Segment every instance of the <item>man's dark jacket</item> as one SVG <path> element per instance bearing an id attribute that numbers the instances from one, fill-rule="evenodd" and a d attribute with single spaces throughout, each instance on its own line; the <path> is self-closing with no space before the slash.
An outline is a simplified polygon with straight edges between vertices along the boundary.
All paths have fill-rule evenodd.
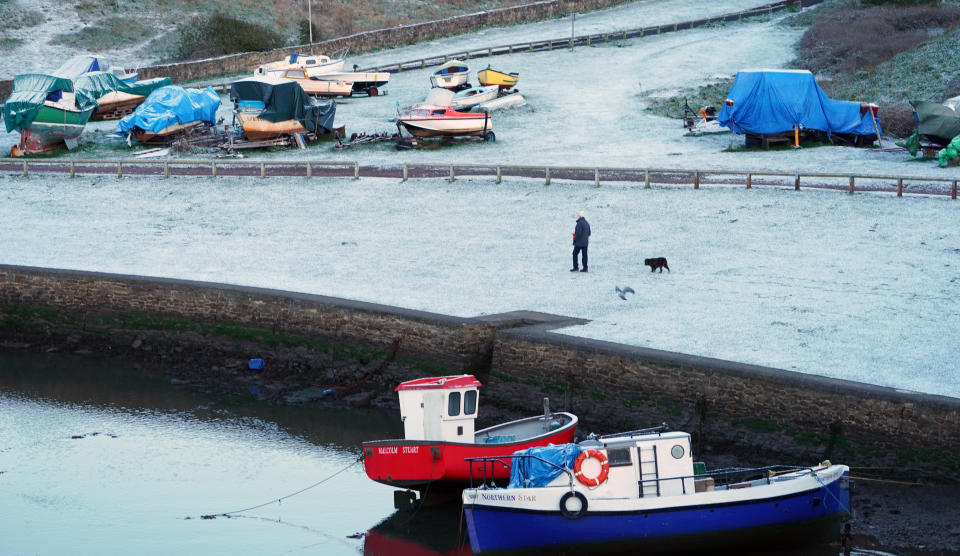
<path id="1" fill-rule="evenodd" d="M 589 224 L 585 218 L 581 217 L 577 219 L 574 233 L 573 242 L 573 246 L 588 247 L 589 237 L 591 233 Z"/>

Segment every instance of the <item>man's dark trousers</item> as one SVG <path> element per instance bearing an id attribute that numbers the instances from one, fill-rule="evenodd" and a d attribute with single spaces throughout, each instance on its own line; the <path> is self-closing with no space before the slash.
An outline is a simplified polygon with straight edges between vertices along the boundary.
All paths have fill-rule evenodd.
<path id="1" fill-rule="evenodd" d="M 574 246 L 573 255 L 573 267 L 571 268 L 577 269 L 579 265 L 578 264 L 578 255 L 582 250 L 582 259 L 583 263 L 582 268 L 587 270 L 588 266 L 588 246 Z"/>

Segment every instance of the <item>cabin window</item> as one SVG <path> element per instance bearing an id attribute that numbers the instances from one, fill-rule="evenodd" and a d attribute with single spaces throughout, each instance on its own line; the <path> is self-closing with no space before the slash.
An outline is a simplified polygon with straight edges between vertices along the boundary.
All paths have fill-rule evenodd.
<path id="1" fill-rule="evenodd" d="M 477 403 L 477 394 L 478 394 L 476 390 L 467 391 L 464 395 L 464 415 L 470 415 L 476 413 Z"/>
<path id="2" fill-rule="evenodd" d="M 308 60 L 306 62 L 307 65 L 311 65 L 316 64 L 316 61 L 312 59 Z"/>
<path id="3" fill-rule="evenodd" d="M 461 399 L 460 392 L 453 392 L 449 395 L 448 402 L 448 415 L 452 417 L 460 415 Z"/>
<path id="4" fill-rule="evenodd" d="M 287 73 L 287 77 L 290 78 L 297 79 L 301 79 L 305 78 L 305 72 L 301 70 L 292 70 Z"/>
<path id="5" fill-rule="evenodd" d="M 628 466 L 632 465 L 630 450 L 629 448 L 621 448 L 617 449 L 608 449 L 607 454 L 610 467 Z"/>
<path id="6" fill-rule="evenodd" d="M 443 116 L 445 112 L 445 110 L 433 110 L 431 113 L 432 116 Z"/>

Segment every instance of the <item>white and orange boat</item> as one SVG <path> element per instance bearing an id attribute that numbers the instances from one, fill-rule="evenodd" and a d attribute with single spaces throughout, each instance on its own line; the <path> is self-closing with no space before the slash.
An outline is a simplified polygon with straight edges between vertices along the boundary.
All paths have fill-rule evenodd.
<path id="1" fill-rule="evenodd" d="M 577 417 L 570 413 L 549 411 L 546 399 L 543 414 L 493 426 L 474 432 L 474 426 L 478 413 L 478 389 L 481 384 L 472 374 L 417 379 L 401 383 L 397 388 L 405 435 L 403 439 L 367 441 L 363 443 L 363 460 L 366 473 L 372 480 L 395 487 L 415 490 L 432 495 L 457 494 L 473 480 L 482 477 L 506 484 L 510 471 L 502 465 L 483 468 L 484 464 L 467 462 L 466 458 L 505 456 L 526 448 L 568 442 L 572 439 L 578 422 Z"/>
<path id="2" fill-rule="evenodd" d="M 351 96 L 353 89 L 353 83 L 348 81 L 338 80 L 322 79 L 308 76 L 306 70 L 298 68 L 291 68 L 280 71 L 268 73 L 270 77 L 291 80 L 297 82 L 308 95 L 315 96 L 344 97 Z"/>
<path id="3" fill-rule="evenodd" d="M 414 105 L 405 115 L 398 117 L 397 122 L 398 126 L 417 138 L 450 137 L 465 137 L 472 136 L 481 137 L 489 141 L 496 140 L 492 128 L 492 121 L 488 113 L 475 113 L 459 112 L 450 107 L 456 94 L 446 89 L 434 88 L 429 93 L 424 103 Z"/>
<path id="4" fill-rule="evenodd" d="M 288 69 L 303 69 L 308 76 L 312 76 L 342 71 L 345 61 L 344 57 L 335 52 L 334 57 L 323 55 L 292 53 L 286 58 L 282 60 L 265 64 L 258 67 L 254 72 L 255 76 L 270 77 L 279 77 L 278 74 Z"/>

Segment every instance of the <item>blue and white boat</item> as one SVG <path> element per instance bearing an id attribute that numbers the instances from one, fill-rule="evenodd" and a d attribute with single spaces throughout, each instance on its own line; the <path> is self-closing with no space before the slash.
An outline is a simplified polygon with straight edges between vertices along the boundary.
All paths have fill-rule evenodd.
<path id="1" fill-rule="evenodd" d="M 850 513 L 849 467 L 826 462 L 810 467 L 773 466 L 753 469 L 726 469 L 706 472 L 704 465 L 692 459 L 689 433 L 665 431 L 666 426 L 592 439 L 576 444 L 531 448 L 504 458 L 484 458 L 487 470 L 496 465 L 511 465 L 511 482 L 507 488 L 466 488 L 462 497 L 471 546 L 475 554 L 513 553 L 588 554 L 618 553 L 739 552 L 830 543 L 840 540 L 842 518 Z"/>

